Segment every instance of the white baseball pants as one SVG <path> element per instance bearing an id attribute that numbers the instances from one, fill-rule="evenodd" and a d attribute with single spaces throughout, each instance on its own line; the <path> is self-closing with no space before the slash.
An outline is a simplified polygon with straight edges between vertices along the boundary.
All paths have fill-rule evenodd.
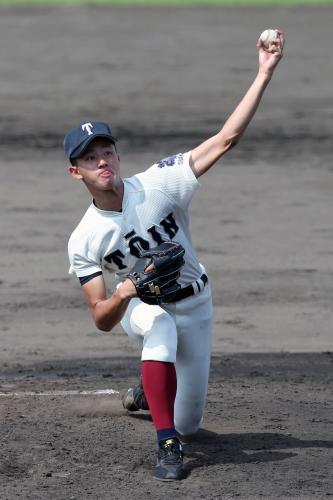
<path id="1" fill-rule="evenodd" d="M 175 303 L 162 305 L 163 307 L 145 304 L 138 298 L 133 298 L 130 302 L 121 324 L 128 336 L 142 346 L 142 360 L 152 360 L 176 363 L 177 383 L 177 390 L 174 413 L 176 431 L 183 435 L 193 434 L 198 430 L 202 419 L 207 393 L 210 362 L 213 319 L 213 312 L 210 287 L 208 283 L 201 293 Z"/>

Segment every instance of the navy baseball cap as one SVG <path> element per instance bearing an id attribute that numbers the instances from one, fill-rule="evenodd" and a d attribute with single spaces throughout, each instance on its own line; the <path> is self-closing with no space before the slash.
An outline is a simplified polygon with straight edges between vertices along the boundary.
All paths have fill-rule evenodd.
<path id="1" fill-rule="evenodd" d="M 94 122 L 87 122 L 80 125 L 71 130 L 64 138 L 64 148 L 66 156 L 71 160 L 73 160 L 81 155 L 93 140 L 98 137 L 103 137 L 108 139 L 115 144 L 116 141 L 108 124 L 101 122 Z"/>

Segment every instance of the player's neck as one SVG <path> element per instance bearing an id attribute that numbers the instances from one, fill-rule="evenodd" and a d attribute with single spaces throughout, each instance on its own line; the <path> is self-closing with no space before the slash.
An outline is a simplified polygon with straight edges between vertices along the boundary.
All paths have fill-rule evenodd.
<path id="1" fill-rule="evenodd" d="M 115 190 L 101 191 L 96 193 L 90 192 L 93 196 L 95 206 L 100 210 L 120 212 L 122 209 L 122 204 L 124 192 L 124 186 L 122 181 L 121 184 Z"/>

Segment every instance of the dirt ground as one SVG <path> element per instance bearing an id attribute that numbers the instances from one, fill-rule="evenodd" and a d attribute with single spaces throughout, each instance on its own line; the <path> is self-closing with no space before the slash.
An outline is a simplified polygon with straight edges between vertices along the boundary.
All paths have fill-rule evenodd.
<path id="1" fill-rule="evenodd" d="M 331 35 L 333 8 L 137 8 L 0 8 L 0 127 L 1 173 L 0 308 L 0 415 L 1 421 L 0 500 L 19 498 L 33 500 L 151 498 L 227 499 L 232 498 L 322 498 L 333 495 L 332 462 L 333 359 L 332 348 L 333 239 L 332 92 Z M 90 202 L 87 192 L 67 175 L 61 140 L 68 129 L 82 120 L 102 119 L 111 123 L 119 141 L 124 177 L 144 169 L 158 159 L 190 148 L 217 131 L 254 78 L 257 65 L 255 45 L 258 34 L 270 25 L 284 28 L 287 38 L 285 56 L 243 141 L 203 179 L 191 207 L 193 242 L 210 275 L 215 303 L 215 319 L 211 379 L 203 428 L 185 443 L 186 479 L 176 484 L 161 484 L 150 478 L 155 459 L 155 435 L 148 413 L 127 415 L 120 405 L 120 393 L 139 379 L 139 353 L 118 327 L 113 334 L 98 333 L 88 315 L 77 280 L 67 275 L 68 264 L 66 250 L 68 237 Z M 119 392 L 109 396 L 28 396 L 30 392 L 112 389 Z"/>

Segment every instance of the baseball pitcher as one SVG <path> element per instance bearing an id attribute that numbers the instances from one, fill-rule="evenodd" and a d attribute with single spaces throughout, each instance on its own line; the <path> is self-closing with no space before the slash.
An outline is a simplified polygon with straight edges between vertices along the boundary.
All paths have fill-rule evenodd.
<path id="1" fill-rule="evenodd" d="M 277 29 L 275 38 L 266 47 L 262 40 L 258 39 L 259 70 L 247 92 L 220 131 L 191 150 L 158 161 L 146 170 L 129 178 L 121 178 L 120 159 L 115 138 L 108 124 L 94 121 L 82 123 L 67 134 L 64 141 L 64 149 L 70 163 L 69 172 L 74 179 L 84 183 L 93 200 L 70 238 L 68 248 L 71 273 L 75 273 L 79 280 L 92 317 L 98 329 L 109 332 L 120 322 L 128 336 L 142 347 L 140 384 L 127 392 L 122 403 L 129 412 L 141 409 L 150 410 L 158 441 L 157 462 L 153 475 L 158 480 L 177 480 L 183 478 L 183 455 L 180 437 L 197 432 L 202 420 L 207 391 L 210 361 L 213 311 L 209 281 L 205 268 L 198 260 L 192 244 L 189 228 L 189 205 L 198 185 L 198 178 L 204 174 L 226 153 L 238 143 L 256 111 L 266 88 L 282 56 L 285 35 Z M 107 295 L 104 277 L 108 271 L 115 275 L 115 286 L 112 295 Z"/>

